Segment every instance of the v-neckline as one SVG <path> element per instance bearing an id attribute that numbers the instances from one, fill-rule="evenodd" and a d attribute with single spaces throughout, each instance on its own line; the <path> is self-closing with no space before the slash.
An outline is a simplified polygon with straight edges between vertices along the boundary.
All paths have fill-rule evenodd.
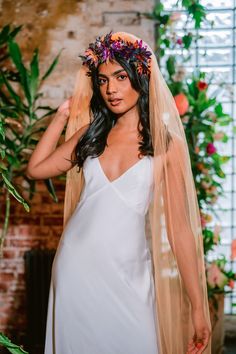
<path id="1" fill-rule="evenodd" d="M 144 157 L 140 159 L 132 165 L 127 169 L 119 176 L 116 178 L 112 180 L 109 179 L 105 173 L 100 162 L 99 157 L 96 157 L 95 160 L 97 160 L 98 164 L 99 167 L 102 173 L 106 180 L 109 184 L 112 184 L 119 180 L 123 177 L 130 171 L 135 167 L 143 160 L 148 157 L 147 156 L 148 155 L 144 156 Z"/>

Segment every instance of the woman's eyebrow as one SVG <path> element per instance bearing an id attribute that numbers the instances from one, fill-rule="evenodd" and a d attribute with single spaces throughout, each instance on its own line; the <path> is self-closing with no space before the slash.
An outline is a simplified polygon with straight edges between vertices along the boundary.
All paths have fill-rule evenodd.
<path id="1" fill-rule="evenodd" d="M 111 74 L 111 76 L 114 76 L 121 72 L 122 72 L 126 71 L 124 69 L 120 69 L 116 71 Z M 104 74 L 100 73 L 98 75 L 106 78 L 108 77 Z"/>

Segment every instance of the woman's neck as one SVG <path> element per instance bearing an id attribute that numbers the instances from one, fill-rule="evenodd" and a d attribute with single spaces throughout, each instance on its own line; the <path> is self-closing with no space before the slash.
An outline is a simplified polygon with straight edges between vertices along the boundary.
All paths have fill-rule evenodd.
<path id="1" fill-rule="evenodd" d="M 137 130 L 139 119 L 139 114 L 137 105 L 131 109 L 123 114 L 117 117 L 116 124 L 115 123 L 116 128 L 120 130 L 131 131 Z"/>

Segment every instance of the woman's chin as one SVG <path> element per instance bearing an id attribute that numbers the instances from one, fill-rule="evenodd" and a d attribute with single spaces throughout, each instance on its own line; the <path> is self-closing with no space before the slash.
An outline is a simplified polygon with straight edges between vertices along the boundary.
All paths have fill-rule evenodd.
<path id="1" fill-rule="evenodd" d="M 112 113 L 118 114 L 121 115 L 119 114 L 123 114 L 128 110 L 123 109 L 125 108 L 120 107 L 116 106 L 118 107 L 114 106 L 110 106 L 109 108 Z"/>

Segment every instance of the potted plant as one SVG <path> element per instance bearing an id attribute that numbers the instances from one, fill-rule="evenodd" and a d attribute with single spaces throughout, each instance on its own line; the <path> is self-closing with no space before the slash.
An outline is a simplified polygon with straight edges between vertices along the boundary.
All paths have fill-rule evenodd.
<path id="1" fill-rule="evenodd" d="M 37 48 L 35 49 L 31 60 L 28 67 L 24 64 L 21 51 L 17 43 L 14 38 L 21 28 L 21 26 L 12 29 L 10 25 L 6 25 L 0 32 L 0 139 L 0 195 L 5 207 L 5 218 L 0 237 L 0 257 L 1 259 L 3 248 L 3 243 L 7 232 L 9 221 L 11 198 L 15 197 L 24 207 L 29 212 L 29 204 L 23 197 L 23 192 L 27 192 L 29 196 L 29 200 L 32 199 L 36 189 L 36 182 L 27 178 L 25 174 L 25 170 L 29 157 L 38 141 L 38 134 L 45 130 L 45 120 L 55 112 L 56 110 L 48 106 L 42 105 L 39 102 L 43 95 L 40 91 L 41 87 L 47 78 L 52 72 L 57 64 L 60 52 L 43 75 L 40 75 L 39 62 L 39 52 Z M 54 201 L 58 201 L 50 178 L 44 181 Z M 21 182 L 18 183 L 19 177 Z"/>
<path id="2" fill-rule="evenodd" d="M 15 39 L 22 26 L 12 28 L 8 24 L 0 30 L 0 158 L 0 196 L 2 204 L 5 208 L 4 219 L 4 223 L 1 229 L 0 242 L 0 259 L 2 256 L 3 246 L 9 223 L 11 199 L 15 198 L 18 202 L 22 204 L 26 211 L 30 210 L 29 202 L 36 191 L 36 184 L 34 180 L 29 180 L 25 175 L 25 170 L 29 156 L 37 143 L 38 134 L 45 130 L 45 120 L 53 114 L 56 110 L 48 106 L 42 105 L 39 102 L 43 95 L 40 91 L 41 87 L 47 78 L 52 72 L 57 64 L 60 52 L 56 57 L 43 75 L 40 75 L 39 64 L 39 52 L 37 48 L 35 49 L 31 60 L 28 66 L 24 64 L 21 51 Z M 13 354 L 28 354 L 22 347 L 11 342 L 9 338 L 0 332 L 0 345 L 6 348 Z M 57 199 L 51 179 L 47 179 L 45 182 L 49 192 L 53 199 L 57 202 Z M 26 191 L 30 199 L 26 201 L 23 196 Z"/>

